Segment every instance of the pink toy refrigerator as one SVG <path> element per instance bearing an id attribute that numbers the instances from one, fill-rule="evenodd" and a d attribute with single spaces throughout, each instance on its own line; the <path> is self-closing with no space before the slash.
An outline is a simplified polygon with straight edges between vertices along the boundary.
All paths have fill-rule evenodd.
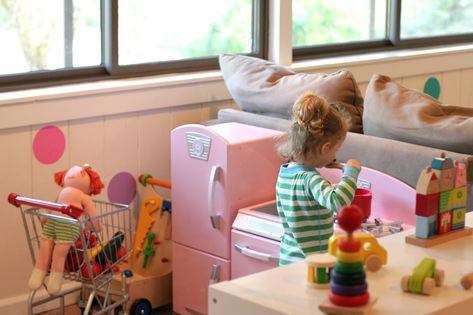
<path id="1" fill-rule="evenodd" d="M 276 152 L 276 143 L 283 133 L 277 131 L 236 123 L 226 123 L 207 127 L 200 125 L 187 125 L 176 128 L 171 132 L 171 171 L 173 211 L 172 231 L 173 247 L 173 311 L 182 314 L 207 314 L 208 284 L 230 279 L 231 228 L 234 220 L 240 208 L 275 198 L 275 185 L 279 168 L 282 162 Z"/>

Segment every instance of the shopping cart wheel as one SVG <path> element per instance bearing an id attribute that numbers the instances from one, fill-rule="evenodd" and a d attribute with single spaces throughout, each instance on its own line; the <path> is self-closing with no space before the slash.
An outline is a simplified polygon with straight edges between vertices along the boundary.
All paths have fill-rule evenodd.
<path id="1" fill-rule="evenodd" d="M 152 309 L 151 304 L 147 299 L 137 299 L 132 305 L 130 309 L 130 314 L 133 315 L 147 315 L 151 314 Z"/>

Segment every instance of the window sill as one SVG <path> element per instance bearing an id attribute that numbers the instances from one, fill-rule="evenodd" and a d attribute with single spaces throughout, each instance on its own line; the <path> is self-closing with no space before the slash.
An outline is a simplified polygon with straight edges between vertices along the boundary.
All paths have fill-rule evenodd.
<path id="1" fill-rule="evenodd" d="M 0 93 L 0 129 L 94 117 L 195 104 L 224 101 L 232 99 L 223 81 L 220 71 L 206 71 L 206 72 L 103 81 L 62 86 Z M 383 52 L 321 59 L 294 63 L 290 68 L 297 72 L 332 72 L 342 68 L 348 68 L 354 75 L 358 83 L 367 83 L 374 73 L 381 73 L 397 78 L 430 74 L 473 68 L 473 45 L 458 45 L 433 48 Z"/>

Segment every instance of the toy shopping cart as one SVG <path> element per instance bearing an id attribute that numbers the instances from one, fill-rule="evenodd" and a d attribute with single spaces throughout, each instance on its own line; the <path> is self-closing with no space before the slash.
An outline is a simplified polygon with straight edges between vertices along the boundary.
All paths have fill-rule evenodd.
<path id="1" fill-rule="evenodd" d="M 132 244 L 132 226 L 130 208 L 126 205 L 93 200 L 98 214 L 91 218 L 84 210 L 72 205 L 55 203 L 23 197 L 12 193 L 8 198 L 9 202 L 13 205 L 20 208 L 32 260 L 34 266 L 38 255 L 40 246 L 42 230 L 42 223 L 49 219 L 55 219 L 79 226 L 80 235 L 77 241 L 72 245 L 67 257 L 64 272 L 64 278 L 80 282 L 81 286 L 76 286 L 71 289 L 65 289 L 56 294 L 40 298 L 35 297 L 36 291 L 31 292 L 28 301 L 28 314 L 33 314 L 33 308 L 55 299 L 60 298 L 61 315 L 64 313 L 64 297 L 71 293 L 80 292 L 79 306 L 84 309 L 83 314 L 92 314 L 92 305 L 94 314 L 114 314 L 116 308 L 120 306 L 125 314 L 127 309 L 126 304 L 129 298 L 126 289 L 126 271 L 121 274 L 121 285 L 119 290 L 113 289 L 111 285 L 113 274 L 119 271 L 118 265 L 127 259 L 131 252 Z M 100 222 L 100 229 L 95 229 L 96 221 Z"/>

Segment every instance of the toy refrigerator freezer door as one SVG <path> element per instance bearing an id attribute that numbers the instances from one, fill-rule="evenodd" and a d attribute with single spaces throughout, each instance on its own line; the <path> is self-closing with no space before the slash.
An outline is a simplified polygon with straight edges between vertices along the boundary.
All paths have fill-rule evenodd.
<path id="1" fill-rule="evenodd" d="M 230 266 L 230 261 L 211 255 L 174 243 L 173 244 L 173 311 L 182 314 L 207 314 L 208 285 L 214 283 L 221 281 L 229 280 Z"/>
<path id="2" fill-rule="evenodd" d="M 173 211 L 172 232 L 173 242 L 222 257 L 228 256 L 228 237 L 231 227 L 231 222 L 226 208 L 224 195 L 225 191 L 225 182 L 227 146 L 226 140 L 202 126 L 190 125 L 174 129 L 171 134 L 171 172 Z"/>

